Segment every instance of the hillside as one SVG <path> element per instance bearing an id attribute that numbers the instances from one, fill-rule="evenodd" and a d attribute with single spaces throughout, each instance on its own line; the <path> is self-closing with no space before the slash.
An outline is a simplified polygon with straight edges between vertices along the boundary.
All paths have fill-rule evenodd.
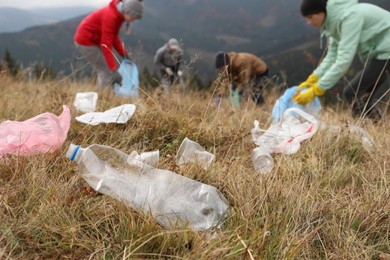
<path id="1" fill-rule="evenodd" d="M 133 53 L 140 68 L 147 67 L 153 71 L 153 57 L 157 49 L 170 37 L 178 38 L 183 44 L 185 52 L 185 62 L 191 73 L 195 73 L 205 82 L 214 77 L 216 73 L 213 67 L 213 61 L 215 53 L 221 50 L 232 51 L 244 51 L 253 53 L 263 58 L 270 66 L 273 73 L 279 75 L 286 74 L 291 81 L 287 84 L 293 84 L 307 75 L 318 60 L 322 52 L 319 48 L 319 33 L 316 29 L 309 27 L 299 13 L 299 8 L 296 2 L 280 0 L 265 0 L 260 2 L 255 0 L 242 1 L 238 5 L 236 0 L 195 0 L 189 1 L 171 0 L 161 1 L 145 2 L 145 14 L 143 19 L 132 24 L 132 32 L 130 36 L 121 35 L 125 44 Z M 84 16 L 80 16 L 49 25 L 31 27 L 21 32 L 0 34 L 0 50 L 8 49 L 13 57 L 23 63 L 25 67 L 41 60 L 56 71 L 67 75 L 77 68 L 85 66 L 84 62 L 79 60 L 73 44 L 73 35 L 78 24 Z M 371 1 L 390 9 L 390 2 L 382 0 Z M 300 46 L 309 46 L 301 49 Z M 310 61 L 306 60 L 309 55 Z"/>
<path id="2" fill-rule="evenodd" d="M 101 112 L 130 102 L 137 107 L 134 114 L 126 124 L 85 125 L 76 121 L 75 117 L 81 114 L 73 106 L 75 95 L 80 92 L 96 90 L 94 84 L 68 81 L 29 82 L 15 81 L 0 74 L 2 86 L 0 98 L 0 122 L 7 120 L 23 121 L 48 111 L 59 116 L 65 104 L 71 111 L 70 127 L 65 140 L 58 150 L 30 156 L 7 155 L 5 161 L 0 161 L 0 259 L 268 259 L 372 259 L 389 260 L 390 186 L 389 116 L 385 125 L 377 125 L 351 118 L 348 110 L 339 105 L 322 110 L 320 120 L 330 125 L 317 131 L 313 137 L 302 142 L 298 152 L 294 154 L 271 154 L 275 165 L 269 174 L 255 173 L 252 162 L 252 151 L 255 147 L 251 135 L 254 120 L 259 119 L 261 129 L 268 129 L 272 105 L 276 98 L 275 93 L 269 93 L 265 106 L 256 107 L 251 100 L 245 101 L 241 109 L 232 109 L 226 98 L 217 106 L 210 105 L 214 99 L 207 93 L 193 92 L 172 92 L 167 96 L 161 96 L 158 91 L 143 91 L 139 99 L 125 99 L 114 96 L 112 92 L 100 91 L 96 109 Z M 152 196 L 160 193 L 158 204 L 183 209 L 178 202 L 187 202 L 186 212 L 203 210 L 201 216 L 215 213 L 214 208 L 196 207 L 194 201 L 207 201 L 211 205 L 216 204 L 205 188 L 197 191 L 186 185 L 170 192 L 172 185 L 161 186 L 168 174 L 167 170 L 218 189 L 228 204 L 229 213 L 221 226 L 205 231 L 196 231 L 186 228 L 166 229 L 155 220 L 162 216 L 140 211 L 144 203 L 133 205 L 118 199 L 137 190 L 134 200 L 146 192 Z M 138 185 L 140 180 L 152 175 L 146 170 L 142 176 L 133 174 L 140 166 L 129 165 L 123 174 L 129 181 L 114 177 L 115 172 L 95 178 L 95 172 L 84 176 L 81 167 L 67 158 L 66 154 L 71 142 L 85 148 L 93 144 L 110 146 L 125 153 L 159 151 L 158 170 L 158 183 L 154 186 Z M 216 156 L 207 170 L 194 162 L 178 166 L 176 162 L 179 147 L 185 136 Z M 354 124 L 372 137 L 374 147 L 367 145 L 360 136 L 349 131 Z M 105 194 L 115 182 L 114 191 L 121 190 L 116 197 Z M 87 184 L 98 181 L 101 185 L 98 193 Z M 97 159 L 89 161 L 89 168 L 102 162 Z M 120 160 L 110 160 L 115 166 L 106 169 L 117 169 Z M 19 138 L 8 138 L 9 143 Z M 40 120 L 42 127 L 48 127 Z"/>
<path id="3" fill-rule="evenodd" d="M 9 32 L 16 32 L 29 27 L 37 25 L 49 24 L 59 20 L 52 17 L 48 17 L 43 15 L 39 15 L 23 10 L 15 8 L 0 8 L 0 33 Z"/>

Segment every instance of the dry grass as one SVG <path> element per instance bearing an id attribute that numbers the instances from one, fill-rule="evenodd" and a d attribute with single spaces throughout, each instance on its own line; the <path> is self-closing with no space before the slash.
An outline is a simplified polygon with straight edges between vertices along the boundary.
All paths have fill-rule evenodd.
<path id="1" fill-rule="evenodd" d="M 144 94 L 136 100 L 118 98 L 111 93 L 99 92 L 98 112 L 126 103 L 134 103 L 137 107 L 136 113 L 127 124 L 87 126 L 75 121 L 74 117 L 77 113 L 72 105 L 76 92 L 96 90 L 91 84 L 77 84 L 64 81 L 32 83 L 17 82 L 1 77 L 0 120 L 25 120 L 43 112 L 61 113 L 64 103 L 71 108 L 72 120 L 67 139 L 61 150 L 54 153 L 28 157 L 12 157 L 0 167 L 0 259 L 127 259 L 132 258 L 179 259 L 373 259 L 390 255 L 390 213 L 389 124 L 378 126 L 367 123 L 363 126 L 372 136 L 377 147 L 374 152 L 368 152 L 357 138 L 348 134 L 346 125 L 356 123 L 348 115 L 348 111 L 325 109 L 321 117 L 326 122 L 343 126 L 342 131 L 321 130 L 310 140 L 303 143 L 299 152 L 294 155 L 274 155 L 275 167 L 270 175 L 258 175 L 253 172 L 250 153 L 254 147 L 250 133 L 254 119 L 259 119 L 262 128 L 268 128 L 272 105 L 277 96 L 271 92 L 266 105 L 258 109 L 248 100 L 240 110 L 233 111 L 226 101 L 217 107 L 212 106 L 213 99 L 206 93 L 173 93 L 167 98 L 157 92 Z M 77 173 L 77 165 L 66 158 L 65 153 L 71 142 L 86 146 L 96 143 L 112 146 L 125 152 L 160 150 L 161 157 L 158 168 L 172 170 L 180 174 L 217 187 L 229 201 L 230 215 L 222 229 L 205 232 L 186 230 L 167 231 L 157 224 L 152 217 L 138 213 L 112 198 L 94 193 Z M 217 156 L 211 169 L 204 170 L 194 165 L 178 168 L 175 164 L 175 154 L 184 137 L 189 137 Z"/>

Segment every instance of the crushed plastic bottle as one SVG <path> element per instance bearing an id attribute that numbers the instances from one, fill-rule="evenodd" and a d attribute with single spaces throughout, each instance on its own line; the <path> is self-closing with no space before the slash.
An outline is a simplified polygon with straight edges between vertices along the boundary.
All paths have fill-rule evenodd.
<path id="1" fill-rule="evenodd" d="M 204 230 L 221 226 L 228 214 L 228 207 L 227 200 L 215 187 L 198 182 L 170 171 L 155 168 L 141 161 L 135 152 L 130 156 L 120 150 L 107 146 L 95 144 L 85 148 L 71 144 L 66 155 L 70 160 L 78 163 L 81 176 L 96 191 L 122 201 L 127 205 L 139 211 L 147 214 L 151 213 L 159 224 L 169 229 L 190 227 L 195 230 Z"/>

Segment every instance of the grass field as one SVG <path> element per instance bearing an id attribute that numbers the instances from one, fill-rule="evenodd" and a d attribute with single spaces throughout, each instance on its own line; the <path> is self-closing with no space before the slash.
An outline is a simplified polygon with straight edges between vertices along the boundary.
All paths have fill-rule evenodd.
<path id="1" fill-rule="evenodd" d="M 341 126 L 340 130 L 321 129 L 309 140 L 304 141 L 298 153 L 291 155 L 274 154 L 275 166 L 270 174 L 260 175 L 254 172 L 250 154 L 255 146 L 252 142 L 251 131 L 255 119 L 259 119 L 261 128 L 268 129 L 270 113 L 278 94 L 271 91 L 266 98 L 266 105 L 257 108 L 251 101 L 244 102 L 241 108 L 233 110 L 226 99 L 218 106 L 214 106 L 210 93 L 189 92 L 185 93 L 173 92 L 167 97 L 156 91 L 143 92 L 138 100 L 115 97 L 111 91 L 99 92 L 97 111 L 102 111 L 127 103 L 135 104 L 137 109 L 133 117 L 125 125 L 105 124 L 91 126 L 79 123 L 73 118 L 79 114 L 72 105 L 77 92 L 96 91 L 92 84 L 61 81 L 29 83 L 2 77 L 0 85 L 0 122 L 7 120 L 23 121 L 44 112 L 61 113 L 63 105 L 69 105 L 72 115 L 71 126 L 66 140 L 61 149 L 52 153 L 26 157 L 10 156 L 8 160 L 0 164 L 0 259 L 299 259 L 390 259 L 390 146 L 389 117 L 383 125 L 374 125 L 366 121 L 355 121 L 341 106 L 327 107 L 322 110 L 321 119 L 331 125 Z M 149 215 L 141 214 L 109 196 L 99 194 L 89 187 L 78 173 L 77 165 L 64 156 L 71 143 L 87 146 L 93 144 L 102 144 L 114 147 L 126 153 L 160 150 L 159 169 L 166 169 L 218 188 L 229 202 L 229 217 L 220 229 L 198 232 L 190 230 L 165 230 Z M 185 136 L 197 142 L 216 156 L 213 165 L 207 170 L 192 164 L 181 167 L 176 166 L 175 153 Z M 356 123 L 370 134 L 375 145 L 373 151 L 366 148 L 358 136 L 349 133 L 348 127 Z"/>

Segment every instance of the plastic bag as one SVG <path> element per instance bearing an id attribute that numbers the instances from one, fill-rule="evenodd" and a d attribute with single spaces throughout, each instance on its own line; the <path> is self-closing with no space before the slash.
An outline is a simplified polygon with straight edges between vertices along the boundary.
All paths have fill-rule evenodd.
<path id="1" fill-rule="evenodd" d="M 88 124 L 91 125 L 97 125 L 101 123 L 114 123 L 123 124 L 127 122 L 133 115 L 135 113 L 136 107 L 135 105 L 131 104 L 127 104 L 120 106 L 107 110 L 104 112 L 92 112 L 76 117 L 76 120 L 82 123 Z"/>
<path id="2" fill-rule="evenodd" d="M 6 154 L 22 155 L 25 156 L 43 153 L 52 152 L 60 148 L 66 139 L 70 125 L 71 117 L 69 107 L 64 105 L 62 114 L 57 117 L 56 115 L 47 112 L 36 116 L 30 119 L 21 122 L 15 121 L 6 121 L 0 124 L 0 158 Z"/>
<path id="3" fill-rule="evenodd" d="M 283 113 L 282 118 L 279 122 L 271 125 L 254 143 L 259 146 L 265 146 L 273 153 L 295 154 L 300 148 L 300 142 L 309 138 L 313 136 L 316 132 L 319 126 L 319 122 L 312 116 L 300 109 L 296 108 L 289 108 Z"/>
<path id="4" fill-rule="evenodd" d="M 78 163 L 81 176 L 96 191 L 122 201 L 134 209 L 147 214 L 151 213 L 158 223 L 169 229 L 190 227 L 195 230 L 204 230 L 221 226 L 228 214 L 228 206 L 226 198 L 215 187 L 198 182 L 170 171 L 155 168 L 143 162 L 136 157 L 137 153 L 133 153 L 129 156 L 121 151 L 111 147 L 95 144 L 85 148 L 71 144 L 65 156 Z"/>
<path id="5" fill-rule="evenodd" d="M 118 70 L 122 77 L 122 83 L 121 85 L 116 83 L 114 86 L 114 91 L 115 95 L 121 96 L 134 97 L 138 97 L 139 93 L 138 94 L 139 84 L 139 75 L 137 65 L 132 61 L 125 59 L 123 59 Z"/>
<path id="6" fill-rule="evenodd" d="M 292 98 L 296 91 L 297 87 L 298 86 L 293 86 L 293 87 L 286 89 L 284 93 L 281 97 L 278 98 L 273 107 L 271 115 L 271 119 L 274 124 L 280 120 L 283 113 L 285 111 L 289 108 L 297 108 L 302 110 L 309 114 L 316 116 L 320 113 L 321 107 L 318 97 L 316 97 L 313 101 L 306 105 L 300 105 L 294 102 Z M 302 90 L 303 93 L 306 90 Z"/>

